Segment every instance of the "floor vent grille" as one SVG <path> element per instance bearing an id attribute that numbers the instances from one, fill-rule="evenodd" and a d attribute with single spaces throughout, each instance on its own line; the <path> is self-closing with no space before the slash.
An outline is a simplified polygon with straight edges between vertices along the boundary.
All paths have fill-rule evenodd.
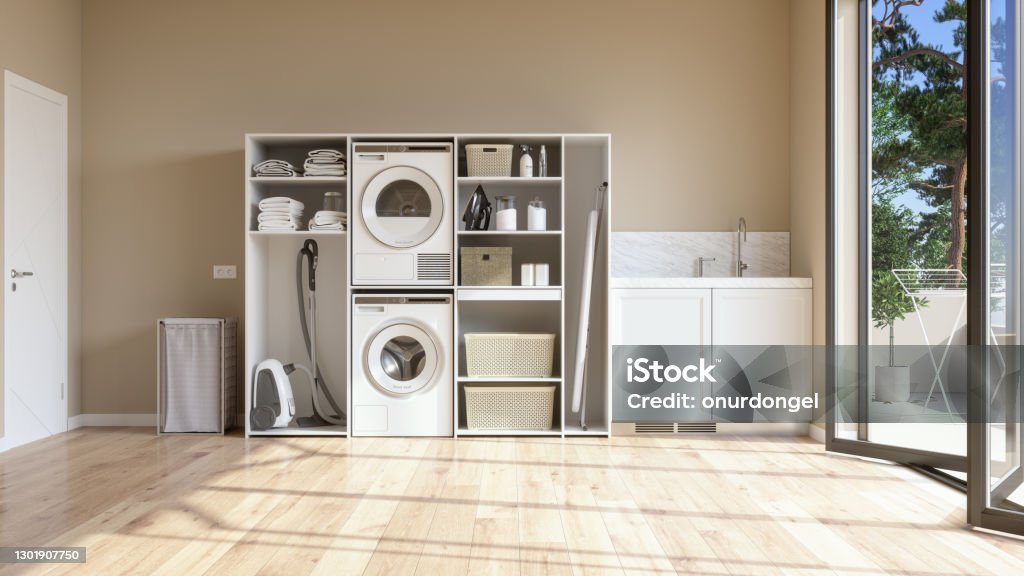
<path id="1" fill-rule="evenodd" d="M 631 433 L 637 435 L 666 435 L 689 434 L 712 434 L 717 432 L 717 424 L 714 422 L 686 422 L 670 423 L 632 423 L 631 429 L 627 428 L 621 433 Z"/>
<path id="2" fill-rule="evenodd" d="M 717 423 L 713 422 L 705 423 L 681 422 L 676 425 L 678 434 L 692 434 L 713 433 L 717 433 Z"/>
<path id="3" fill-rule="evenodd" d="M 634 426 L 634 432 L 637 434 L 670 434 L 674 433 L 674 423 L 636 423 Z"/>
<path id="4" fill-rule="evenodd" d="M 417 254 L 417 280 L 427 280 L 450 281 L 452 269 L 451 258 L 451 254 Z"/>

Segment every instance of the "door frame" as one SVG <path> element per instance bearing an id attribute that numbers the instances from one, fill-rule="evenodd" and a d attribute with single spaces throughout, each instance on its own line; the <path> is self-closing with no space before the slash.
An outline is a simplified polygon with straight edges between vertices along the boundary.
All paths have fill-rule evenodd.
<path id="1" fill-rule="evenodd" d="M 61 137 L 58 170 L 60 183 L 58 192 L 57 207 L 58 216 L 57 309 L 59 337 L 63 342 L 58 347 L 58 428 L 55 433 L 67 432 L 68 428 L 68 355 L 69 348 L 68 279 L 69 275 L 68 254 L 68 96 L 5 69 L 4 74 L 4 167 L 8 165 L 9 149 L 6 144 L 11 141 L 10 124 L 6 120 L 13 112 L 11 99 L 7 96 L 11 90 L 20 90 L 57 104 L 61 109 L 60 128 Z M 9 403 L 7 380 L 7 324 L 6 320 L 7 294 L 5 289 L 3 295 L 4 319 L 4 363 L 3 370 L 4 380 L 3 391 L 5 412 Z M 4 169 L 4 228 L 10 213 L 10 204 L 7 192 L 10 186 L 10 172 Z M 2 257 L 5 283 L 7 266 L 5 245 Z M 9 437 L 6 416 L 4 422 L 3 439 Z M 0 444 L 0 449 L 7 447 Z"/>
<path id="2" fill-rule="evenodd" d="M 843 438 L 836 435 L 838 405 L 834 405 L 840 380 L 837 347 L 839 336 L 837 291 L 839 287 L 837 262 L 839 258 L 838 213 L 840 184 L 838 180 L 838 140 L 839 53 L 837 24 L 839 13 L 839 0 L 826 0 L 826 180 L 826 398 L 826 450 L 857 456 L 881 459 L 921 467 L 968 472 L 968 457 L 873 442 L 868 439 L 868 359 L 867 354 L 868 324 L 862 316 L 870 304 L 867 255 L 869 251 L 867 236 L 870 224 L 867 213 L 871 200 L 869 170 L 870 136 L 866 122 L 858 122 L 858 165 L 857 169 L 858 219 L 858 296 L 859 322 L 857 328 L 858 397 L 857 402 L 857 439 Z M 858 0 L 858 69 L 857 112 L 860 118 L 869 118 L 871 69 L 870 31 L 867 25 L 870 17 L 871 1 Z M 968 343 L 973 345 L 978 334 L 977 315 L 971 305 L 972 295 L 980 292 L 984 286 L 971 286 L 978 280 L 972 267 L 968 290 Z M 968 215 L 980 212 L 976 193 L 968 196 Z M 972 238 L 968 238 L 968 252 L 978 247 Z M 970 256 L 969 265 L 979 259 Z"/>

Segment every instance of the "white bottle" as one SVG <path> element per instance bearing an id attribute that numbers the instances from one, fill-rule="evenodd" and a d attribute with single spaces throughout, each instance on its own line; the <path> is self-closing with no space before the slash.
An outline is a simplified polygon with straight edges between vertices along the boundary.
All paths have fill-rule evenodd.
<path id="1" fill-rule="evenodd" d="M 533 162 L 532 158 L 529 154 L 530 146 L 525 144 L 521 146 L 522 153 L 520 161 L 520 177 L 524 177 L 528 178 L 533 177 Z"/>
<path id="2" fill-rule="evenodd" d="M 547 157 L 546 150 L 546 146 L 542 144 L 539 157 L 539 177 L 547 177 L 548 175 Z"/>
<path id="3" fill-rule="evenodd" d="M 538 286 L 549 286 L 549 265 L 546 263 L 539 263 L 534 265 L 533 285 Z"/>
<path id="4" fill-rule="evenodd" d="M 521 286 L 533 286 L 535 283 L 535 265 L 531 263 L 525 263 L 521 265 Z"/>
<path id="5" fill-rule="evenodd" d="M 547 218 L 545 204 L 539 197 L 534 197 L 536 198 L 528 203 L 528 230 L 533 231 L 542 231 L 546 230 L 546 222 Z"/>

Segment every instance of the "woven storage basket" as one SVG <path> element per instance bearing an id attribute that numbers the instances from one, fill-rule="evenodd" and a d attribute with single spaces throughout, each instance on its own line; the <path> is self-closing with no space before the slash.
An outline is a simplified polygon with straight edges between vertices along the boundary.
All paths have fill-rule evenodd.
<path id="1" fill-rule="evenodd" d="M 460 255 L 461 284 L 465 286 L 512 286 L 512 247 L 461 247 Z"/>
<path id="2" fill-rule="evenodd" d="M 552 377 L 552 369 L 555 335 L 548 333 L 465 333 L 467 371 L 469 377 Z"/>
<path id="3" fill-rule="evenodd" d="M 467 424 L 470 429 L 481 430 L 551 430 L 553 421 L 555 385 L 532 386 L 486 386 L 466 385 L 465 390 Z"/>
<path id="4" fill-rule="evenodd" d="M 467 144 L 466 148 L 467 160 L 467 173 L 469 177 L 507 177 L 511 175 L 513 145 L 508 144 Z"/>

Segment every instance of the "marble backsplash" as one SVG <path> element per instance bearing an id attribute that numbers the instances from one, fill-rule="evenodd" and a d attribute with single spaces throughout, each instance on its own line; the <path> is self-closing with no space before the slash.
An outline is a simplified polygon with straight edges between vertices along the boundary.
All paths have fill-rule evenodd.
<path id="1" fill-rule="evenodd" d="M 697 257 L 715 258 L 715 262 L 704 262 L 704 276 L 715 277 L 735 277 L 735 262 L 737 234 L 733 232 L 612 232 L 611 237 L 611 277 L 697 277 Z M 749 232 L 743 246 L 743 259 L 749 266 L 743 276 L 756 277 L 788 277 L 790 273 L 790 232 Z"/>

